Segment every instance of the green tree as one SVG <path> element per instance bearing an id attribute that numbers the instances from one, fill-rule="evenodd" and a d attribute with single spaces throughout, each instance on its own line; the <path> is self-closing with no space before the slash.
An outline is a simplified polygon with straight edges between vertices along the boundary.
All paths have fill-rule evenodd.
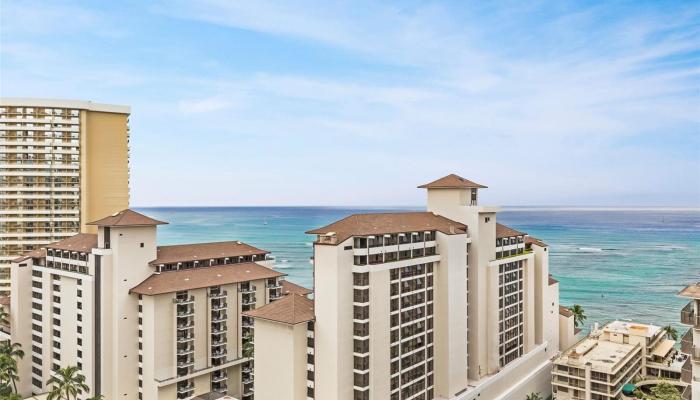
<path id="1" fill-rule="evenodd" d="M 668 382 L 662 382 L 655 386 L 650 389 L 651 395 L 644 395 L 643 400 L 682 400 L 680 392 L 676 386 Z"/>
<path id="2" fill-rule="evenodd" d="M 0 342 L 0 393 L 5 395 L 10 392 L 9 388 L 11 387 L 16 394 L 17 391 L 16 382 L 19 381 L 17 362 L 20 359 L 24 357 L 24 352 L 19 343 L 12 343 L 8 340 Z"/>
<path id="3" fill-rule="evenodd" d="M 587 318 L 584 311 L 583 307 L 577 304 L 574 304 L 570 309 L 574 316 L 575 327 L 579 327 L 579 326 L 583 325 L 583 323 Z"/>
<path id="4" fill-rule="evenodd" d="M 526 400 L 543 400 L 543 398 L 540 393 L 537 393 L 533 392 L 529 394 L 528 394 L 526 398 Z"/>
<path id="5" fill-rule="evenodd" d="M 49 379 L 48 384 L 52 384 L 52 388 L 48 395 L 47 400 L 67 400 L 76 399 L 79 395 L 89 391 L 89 387 L 85 383 L 85 378 L 80 372 L 76 366 L 70 366 L 56 370 L 54 375 Z"/>
<path id="6" fill-rule="evenodd" d="M 242 356 L 246 358 L 250 358 L 254 356 L 254 346 L 251 339 L 247 337 L 243 339 L 242 348 Z"/>
<path id="7" fill-rule="evenodd" d="M 667 325 L 667 326 L 663 328 L 666 332 L 666 337 L 673 340 L 678 340 L 678 333 L 676 329 L 671 325 Z"/>

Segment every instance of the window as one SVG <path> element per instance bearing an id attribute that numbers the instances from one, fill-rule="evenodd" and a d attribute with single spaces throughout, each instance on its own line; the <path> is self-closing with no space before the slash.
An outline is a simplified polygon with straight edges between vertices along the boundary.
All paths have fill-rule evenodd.
<path id="1" fill-rule="evenodd" d="M 485 217 L 485 223 L 491 222 L 490 221 L 490 217 Z"/>

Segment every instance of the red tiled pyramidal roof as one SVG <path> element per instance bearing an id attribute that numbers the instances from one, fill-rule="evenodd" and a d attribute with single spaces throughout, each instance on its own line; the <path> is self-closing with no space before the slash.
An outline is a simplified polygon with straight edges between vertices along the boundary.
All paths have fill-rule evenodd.
<path id="1" fill-rule="evenodd" d="M 461 177 L 455 174 L 451 174 L 446 176 L 432 182 L 418 186 L 418 188 L 435 189 L 441 189 L 464 188 L 487 188 L 487 186 L 482 185 Z"/>
<path id="2" fill-rule="evenodd" d="M 159 221 L 142 214 L 129 209 L 126 209 L 103 218 L 89 223 L 86 225 L 109 226 L 150 226 L 168 224 L 167 222 Z"/>
<path id="3" fill-rule="evenodd" d="M 243 315 L 272 321 L 282 323 L 293 325 L 310 321 L 315 320 L 314 309 L 314 301 L 300 294 L 291 294 L 259 308 L 243 313 Z"/>

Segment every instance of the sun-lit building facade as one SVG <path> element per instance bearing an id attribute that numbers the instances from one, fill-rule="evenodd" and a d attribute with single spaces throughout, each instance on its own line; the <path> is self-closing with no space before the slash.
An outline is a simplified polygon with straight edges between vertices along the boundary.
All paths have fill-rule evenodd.
<path id="1" fill-rule="evenodd" d="M 23 395 L 46 393 L 53 369 L 76 365 L 85 377 L 91 394 L 102 394 L 106 400 L 127 399 L 139 400 L 217 398 L 227 394 L 241 400 L 254 399 L 254 366 L 250 349 L 254 346 L 255 328 L 253 318 L 245 314 L 293 293 L 309 293 L 304 289 L 284 280 L 284 274 L 272 268 L 274 262 L 265 251 L 237 241 L 157 246 L 157 227 L 165 223 L 127 209 L 91 223 L 98 233 L 82 233 L 47 245 L 15 259 L 12 266 L 11 329 L 12 340 L 22 345 L 27 355 L 19 362 L 19 392 Z"/>
<path id="2" fill-rule="evenodd" d="M 0 98 L 0 294 L 10 294 L 10 261 L 20 255 L 46 244 L 70 237 L 80 232 L 95 232 L 86 223 L 108 214 L 127 208 L 129 200 L 129 107 L 71 100 Z"/>
<path id="3" fill-rule="evenodd" d="M 269 330 L 263 337 L 283 338 L 308 352 L 305 373 L 287 387 L 278 387 L 279 399 L 331 399 L 348 400 L 381 399 L 521 399 L 531 392 L 548 393 L 551 389 L 551 359 L 559 350 L 560 321 L 558 283 L 549 276 L 548 245 L 524 233 L 497 223 L 498 208 L 478 205 L 478 191 L 486 187 L 454 175 L 450 175 L 420 187 L 427 190 L 428 206 L 425 212 L 357 214 L 308 232 L 316 236 L 314 247 L 314 294 L 313 313 L 296 324 L 275 305 L 265 306 L 259 311 L 269 323 L 257 325 L 258 333 Z M 283 364 L 268 352 L 255 352 L 256 382 L 260 385 L 276 385 L 276 369 L 296 370 L 303 364 Z M 304 385 L 308 388 L 304 397 L 292 388 Z M 273 346 L 273 342 L 257 340 L 256 346 Z M 302 337 L 302 330 L 306 331 L 307 343 L 293 337 Z"/>

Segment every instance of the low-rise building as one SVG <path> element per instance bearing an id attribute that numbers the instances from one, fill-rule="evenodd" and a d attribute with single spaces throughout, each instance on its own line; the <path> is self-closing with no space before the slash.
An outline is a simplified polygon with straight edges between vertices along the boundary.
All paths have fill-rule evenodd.
<path id="1" fill-rule="evenodd" d="M 620 394 L 624 385 L 631 382 L 635 377 L 677 380 L 681 379 L 681 371 L 688 357 L 675 350 L 675 341 L 667 338 L 666 330 L 654 325 L 620 321 L 614 321 L 599 329 L 595 326 L 590 334 L 555 359 L 552 374 L 552 382 L 553 392 L 558 400 L 578 399 L 591 400 L 616 399 Z"/>

